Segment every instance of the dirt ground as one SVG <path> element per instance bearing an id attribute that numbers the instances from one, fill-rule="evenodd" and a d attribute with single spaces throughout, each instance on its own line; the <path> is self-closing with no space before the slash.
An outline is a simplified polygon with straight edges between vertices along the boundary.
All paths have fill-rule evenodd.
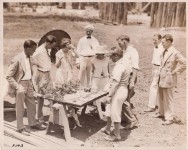
<path id="1" fill-rule="evenodd" d="M 107 44 L 109 48 L 117 44 L 115 39 L 122 34 L 126 34 L 130 36 L 131 42 L 136 48 L 138 50 L 140 58 L 140 70 L 138 74 L 138 82 L 136 86 L 136 93 L 132 100 L 135 107 L 134 112 L 135 110 L 139 123 L 139 127 L 132 130 L 121 130 L 122 141 L 115 144 L 112 142 L 105 141 L 106 134 L 100 132 L 100 129 L 105 126 L 105 122 L 98 119 L 98 116 L 88 114 L 84 116 L 80 116 L 80 121 L 84 128 L 77 128 L 71 132 L 72 136 L 76 139 L 83 142 L 85 147 L 93 147 L 93 148 L 118 146 L 119 147 L 142 147 L 143 149 L 148 148 L 167 148 L 186 149 L 186 74 L 184 71 L 178 78 L 178 86 L 175 90 L 174 97 L 175 114 L 183 122 L 179 124 L 173 124 L 169 126 L 162 126 L 162 119 L 151 118 L 154 113 L 144 113 L 143 109 L 147 108 L 149 88 L 151 81 L 151 62 L 153 50 L 152 36 L 156 33 L 160 33 L 163 35 L 167 33 L 172 34 L 174 38 L 174 45 L 185 57 L 186 53 L 186 32 L 184 31 L 174 30 L 162 31 L 158 29 L 151 29 L 145 24 L 137 25 L 119 26 L 105 25 L 101 23 L 95 23 L 94 36 L 101 42 L 99 43 Z M 4 72 L 6 72 L 7 66 L 12 58 L 19 52 L 22 51 L 22 44 L 25 39 L 33 39 L 38 42 L 41 37 L 50 30 L 57 29 L 61 29 L 69 33 L 72 39 L 72 43 L 76 46 L 79 40 L 84 34 L 84 26 L 88 22 L 66 21 L 59 18 L 34 18 L 4 17 L 4 39 L 3 43 L 4 49 Z M 63 134 L 56 131 L 53 135 L 64 142 L 64 138 L 60 136 L 57 136 Z"/>

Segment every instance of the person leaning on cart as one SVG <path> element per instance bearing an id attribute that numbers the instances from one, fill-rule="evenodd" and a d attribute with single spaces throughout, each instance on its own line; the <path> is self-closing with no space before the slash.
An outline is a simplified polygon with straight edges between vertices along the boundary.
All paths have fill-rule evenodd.
<path id="1" fill-rule="evenodd" d="M 106 103 L 110 104 L 109 107 L 106 108 L 107 121 L 107 125 L 102 131 L 107 134 L 110 135 L 110 133 L 111 123 L 114 122 L 114 131 L 113 136 L 106 137 L 105 139 L 109 141 L 116 141 L 121 140 L 120 132 L 121 116 L 122 110 L 122 106 L 127 97 L 128 93 L 128 88 L 127 88 L 129 81 L 131 71 L 131 67 L 125 63 L 124 59 L 123 58 L 123 52 L 122 50 L 117 48 L 118 49 L 115 49 L 111 52 L 110 57 L 112 60 L 112 61 L 116 63 L 114 68 L 112 74 L 110 81 L 109 87 L 108 92 L 109 90 L 109 95 L 107 96 Z"/>
<path id="2" fill-rule="evenodd" d="M 16 105 L 16 110 L 17 128 L 17 132 L 18 132 L 27 136 L 29 136 L 30 130 L 28 130 L 24 127 L 23 120 L 25 110 L 24 106 L 24 102 L 27 108 L 27 112 L 28 122 L 31 129 L 36 129 L 41 130 L 45 129 L 41 126 L 42 125 L 36 124 L 35 114 L 36 116 L 36 106 L 34 98 L 34 93 L 32 81 L 32 72 L 33 72 L 31 67 L 32 61 L 30 61 L 30 57 L 32 56 L 36 49 L 37 45 L 34 41 L 30 40 L 26 40 L 24 43 L 23 48 L 24 46 L 24 52 L 22 52 L 13 58 L 7 72 L 6 77 L 7 80 L 9 84 L 8 92 L 8 96 L 15 97 Z"/>

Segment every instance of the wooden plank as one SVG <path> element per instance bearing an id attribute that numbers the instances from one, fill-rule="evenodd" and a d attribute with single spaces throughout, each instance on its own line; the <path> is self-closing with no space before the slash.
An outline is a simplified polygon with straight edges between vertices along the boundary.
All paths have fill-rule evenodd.
<path id="1" fill-rule="evenodd" d="M 32 132 L 31 131 L 30 136 L 29 138 L 33 138 L 37 140 L 45 143 L 49 143 L 51 146 L 58 147 L 67 147 L 67 145 L 62 143 L 57 143 L 59 142 L 55 141 L 50 137 L 51 138 L 43 136 L 42 136 Z M 4 121 L 4 124 L 8 127 L 12 129 L 14 131 L 16 131 L 16 126 L 15 125 L 10 123 L 6 121 Z"/>
<path id="2" fill-rule="evenodd" d="M 142 8 L 141 12 L 144 12 L 151 4 L 151 2 L 149 2 Z"/>
<path id="3" fill-rule="evenodd" d="M 67 142 L 71 141 L 71 136 L 70 131 L 68 118 L 66 109 L 66 105 L 63 105 L 61 109 L 59 110 L 62 112 L 60 112 L 62 116 L 62 120 L 63 122 L 62 121 L 64 128 L 64 133 L 66 141 Z"/>
<path id="4" fill-rule="evenodd" d="M 20 140 L 29 144 L 37 147 L 41 146 L 43 145 L 41 145 L 35 141 L 33 141 L 30 139 L 28 138 L 30 137 L 28 137 L 13 130 L 12 130 L 9 128 L 5 126 L 4 129 L 4 133 L 9 135 L 10 136 Z"/>

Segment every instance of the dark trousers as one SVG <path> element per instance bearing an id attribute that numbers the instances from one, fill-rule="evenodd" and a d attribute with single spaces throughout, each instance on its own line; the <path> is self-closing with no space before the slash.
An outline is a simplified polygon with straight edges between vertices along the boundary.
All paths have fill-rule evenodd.
<path id="1" fill-rule="evenodd" d="M 135 94 L 135 93 L 134 89 L 129 89 L 129 85 L 128 88 L 128 95 L 126 100 L 125 101 L 122 106 L 122 121 L 120 121 L 124 124 L 128 124 L 129 123 L 137 120 L 132 109 L 135 107 L 133 105 L 130 101 L 130 100 Z M 137 79 L 136 77 L 135 83 L 136 85 Z"/>
<path id="2" fill-rule="evenodd" d="M 134 104 L 130 103 L 130 99 L 132 96 L 133 98 L 134 92 L 135 94 L 134 89 L 130 90 L 128 90 L 128 96 L 125 102 L 123 103 L 122 108 L 122 122 L 123 124 L 127 124 L 131 122 L 136 120 L 136 118 L 132 109 L 133 109 L 133 105 Z"/>

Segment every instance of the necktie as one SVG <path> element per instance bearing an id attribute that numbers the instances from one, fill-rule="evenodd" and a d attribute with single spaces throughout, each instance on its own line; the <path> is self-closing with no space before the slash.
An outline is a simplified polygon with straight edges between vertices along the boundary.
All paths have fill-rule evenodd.
<path id="1" fill-rule="evenodd" d="M 168 50 L 166 48 L 163 53 L 163 57 L 164 59 L 165 55 Z"/>
<path id="2" fill-rule="evenodd" d="M 155 46 L 155 48 L 158 48 L 158 46 Z"/>
<path id="3" fill-rule="evenodd" d="M 47 48 L 46 51 L 49 57 L 51 58 L 50 53 Z"/>
<path id="4" fill-rule="evenodd" d="M 87 39 L 91 39 L 91 37 L 87 37 Z"/>

